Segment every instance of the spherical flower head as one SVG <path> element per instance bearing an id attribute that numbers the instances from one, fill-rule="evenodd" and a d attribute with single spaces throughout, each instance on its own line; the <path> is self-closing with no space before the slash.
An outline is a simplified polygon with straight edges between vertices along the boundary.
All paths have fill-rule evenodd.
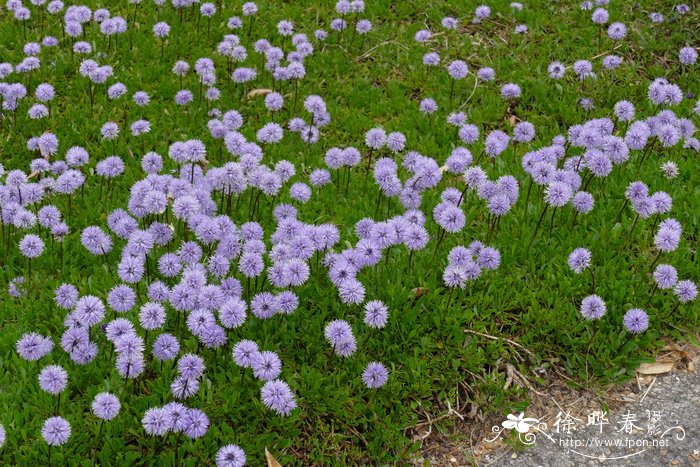
<path id="1" fill-rule="evenodd" d="M 54 344 L 50 337 L 46 337 L 36 333 L 26 333 L 16 342 L 16 349 L 21 358 L 28 361 L 36 361 L 51 352 Z"/>
<path id="2" fill-rule="evenodd" d="M 259 352 L 258 346 L 255 342 L 248 340 L 241 340 L 234 346 L 232 354 L 235 363 L 243 368 L 248 368 L 252 367 L 254 359 Z"/>
<path id="3" fill-rule="evenodd" d="M 374 300 L 366 303 L 364 307 L 364 323 L 371 328 L 382 328 L 386 325 L 388 318 L 388 308 L 384 303 L 378 300 Z"/>
<path id="4" fill-rule="evenodd" d="M 242 7 L 243 15 L 246 16 L 251 16 L 258 12 L 258 8 L 256 4 L 257 3 L 251 2 L 245 2 Z"/>
<path id="5" fill-rule="evenodd" d="M 366 19 L 362 19 L 357 22 L 356 26 L 356 30 L 358 34 L 362 35 L 366 34 L 371 31 L 373 26 L 371 22 Z"/>
<path id="6" fill-rule="evenodd" d="M 597 9 L 593 11 L 591 18 L 592 22 L 596 24 L 602 25 L 608 22 L 609 18 L 609 13 L 603 8 L 597 8 Z"/>
<path id="7" fill-rule="evenodd" d="M 693 282 L 689 280 L 682 280 L 677 283 L 674 289 L 674 294 L 678 297 L 679 302 L 684 303 L 688 303 L 692 301 L 696 298 L 698 294 L 698 290 L 697 285 Z"/>
<path id="8" fill-rule="evenodd" d="M 372 389 L 376 389 L 385 385 L 388 380 L 389 373 L 387 368 L 382 364 L 378 362 L 370 362 L 362 375 L 362 380 L 366 387 Z"/>
<path id="9" fill-rule="evenodd" d="M 69 422 L 65 419 L 61 417 L 55 416 L 47 419 L 42 426 L 41 434 L 46 443 L 50 446 L 57 446 L 65 444 L 68 440 L 71 434 L 71 427 Z"/>
<path id="10" fill-rule="evenodd" d="M 261 128 L 256 134 L 256 136 L 259 142 L 267 144 L 273 144 L 279 142 L 283 138 L 284 132 L 283 128 L 279 124 L 275 123 L 268 123 Z"/>
<path id="11" fill-rule="evenodd" d="M 252 360 L 252 367 L 254 375 L 257 378 L 264 381 L 268 381 L 276 379 L 281 372 L 282 363 L 279 357 L 275 352 L 269 351 L 262 351 L 254 354 Z"/>
<path id="12" fill-rule="evenodd" d="M 419 105 L 419 108 L 422 113 L 426 115 L 431 115 L 436 112 L 438 108 L 437 104 L 434 99 L 430 98 L 426 98 L 421 101 Z"/>
<path id="13" fill-rule="evenodd" d="M 487 18 L 491 15 L 491 8 L 485 5 L 481 5 L 481 6 L 476 7 L 473 21 L 474 23 L 478 23 Z"/>
<path id="14" fill-rule="evenodd" d="M 573 195 L 573 192 L 570 185 L 567 183 L 557 181 L 553 181 L 546 186 L 545 193 L 545 202 L 549 205 L 555 207 L 562 207 L 567 204 Z"/>
<path id="15" fill-rule="evenodd" d="M 634 119 L 635 113 L 635 107 L 631 102 L 623 100 L 616 103 L 614 107 L 614 113 L 619 121 L 630 121 Z"/>
<path id="16" fill-rule="evenodd" d="M 632 308 L 626 312 L 623 318 L 623 325 L 630 333 L 634 334 L 638 334 L 644 331 L 648 328 L 649 322 L 649 318 L 647 314 L 644 310 L 636 308 Z"/>
<path id="17" fill-rule="evenodd" d="M 439 65 L 440 61 L 440 57 L 438 53 L 434 52 L 429 52 L 423 55 L 423 64 L 430 67 L 434 67 Z"/>
<path id="18" fill-rule="evenodd" d="M 597 295 L 591 295 L 586 297 L 582 300 L 581 305 L 580 312 L 585 318 L 589 320 L 593 320 L 600 319 L 606 312 L 607 308 L 605 303 L 602 298 Z"/>
<path id="19" fill-rule="evenodd" d="M 533 124 L 529 122 L 524 121 L 515 125 L 513 132 L 513 140 L 519 142 L 527 143 L 532 141 L 535 136 L 535 128 Z"/>
<path id="20" fill-rule="evenodd" d="M 152 351 L 155 358 L 160 361 L 169 361 L 174 359 L 177 355 L 179 353 L 180 347 L 176 337 L 170 334 L 165 333 L 159 335 L 153 343 Z"/>
<path id="21" fill-rule="evenodd" d="M 107 122 L 102 126 L 101 131 L 102 138 L 106 140 L 111 140 L 116 138 L 119 133 L 119 128 L 116 122 Z"/>
<path id="22" fill-rule="evenodd" d="M 493 270 L 497 269 L 500 264 L 501 259 L 500 252 L 494 248 L 490 247 L 483 247 L 477 254 L 477 263 L 480 268 L 487 270 Z M 467 272 L 469 272 L 470 267 L 466 267 Z"/>
<path id="23" fill-rule="evenodd" d="M 343 342 L 353 337 L 352 330 L 349 324 L 343 320 L 334 320 L 327 324 L 324 330 L 324 335 L 327 341 L 334 347 Z"/>
<path id="24" fill-rule="evenodd" d="M 208 429 L 210 423 L 206 414 L 202 411 L 198 409 L 188 409 L 183 417 L 183 432 L 189 439 L 197 439 L 204 435 Z"/>
<path id="25" fill-rule="evenodd" d="M 191 91 L 187 90 L 179 90 L 175 95 L 174 99 L 176 104 L 182 106 L 186 105 L 192 102 L 194 97 Z"/>
<path id="26" fill-rule="evenodd" d="M 660 167 L 660 169 L 665 178 L 669 179 L 673 179 L 677 177 L 679 173 L 678 166 L 674 162 L 670 161 L 665 161 Z"/>
<path id="27" fill-rule="evenodd" d="M 564 77 L 565 73 L 565 67 L 560 61 L 554 61 L 549 64 L 547 69 L 549 74 L 550 78 L 555 79 L 560 79 Z"/>
<path id="28" fill-rule="evenodd" d="M 42 239 L 38 236 L 34 234 L 26 234 L 19 243 L 19 247 L 21 254 L 27 258 L 32 259 L 39 257 L 43 253 L 44 249 L 44 243 Z"/>
<path id="29" fill-rule="evenodd" d="M 622 58 L 616 55 L 609 55 L 605 57 L 604 57 L 602 62 L 604 67 L 609 70 L 612 70 L 618 68 L 622 63 Z"/>
<path id="30" fill-rule="evenodd" d="M 155 37 L 159 38 L 163 38 L 168 36 L 170 32 L 170 26 L 165 22 L 158 22 L 153 26 L 152 30 Z"/>
<path id="31" fill-rule="evenodd" d="M 660 227 L 657 233 L 654 238 L 654 243 L 657 249 L 661 251 L 666 253 L 674 251 L 678 247 L 680 240 L 680 232 L 667 228 Z"/>
<path id="32" fill-rule="evenodd" d="M 38 377 L 39 383 L 41 389 L 51 394 L 56 395 L 61 393 L 67 385 L 68 379 L 68 374 L 61 366 L 55 365 L 50 365 L 44 368 L 43 368 Z"/>
<path id="33" fill-rule="evenodd" d="M 573 197 L 571 203 L 575 210 L 581 214 L 585 214 L 589 212 L 593 209 L 594 203 L 594 198 L 590 193 L 582 191 L 578 191 Z"/>
<path id="34" fill-rule="evenodd" d="M 694 65 L 697 61 L 698 57 L 698 53 L 694 48 L 690 47 L 685 47 L 679 50 L 679 61 L 684 65 L 689 66 Z"/>
<path id="35" fill-rule="evenodd" d="M 476 125 L 472 124 L 465 124 L 461 126 L 458 132 L 458 135 L 462 142 L 469 145 L 475 143 L 479 138 L 480 133 L 479 129 Z"/>
<path id="36" fill-rule="evenodd" d="M 503 85 L 501 89 L 501 96 L 505 99 L 515 99 L 521 97 L 521 89 L 519 85 L 512 83 L 508 83 Z"/>
<path id="37" fill-rule="evenodd" d="M 170 431 L 170 419 L 166 411 L 160 407 L 149 408 L 145 413 L 141 421 L 145 433 L 152 436 L 163 436 Z"/>
<path id="38" fill-rule="evenodd" d="M 232 444 L 228 444 L 219 449 L 216 455 L 215 460 L 217 467 L 243 467 L 246 463 L 246 453 L 238 445 Z"/>
<path id="39" fill-rule="evenodd" d="M 677 282 L 678 278 L 677 270 L 673 266 L 665 264 L 661 264 L 656 267 L 653 273 L 653 278 L 660 290 L 661 289 L 669 289 L 675 286 Z"/>
<path id="40" fill-rule="evenodd" d="M 447 65 L 447 69 L 449 76 L 453 79 L 458 80 L 463 79 L 467 76 L 468 72 L 468 65 L 464 62 L 460 60 L 454 60 Z"/>
<path id="41" fill-rule="evenodd" d="M 429 30 L 420 30 L 415 34 L 414 38 L 416 42 L 420 43 L 424 43 L 430 40 L 431 36 L 431 34 Z"/>
<path id="42" fill-rule="evenodd" d="M 494 81 L 495 77 L 495 71 L 493 68 L 487 67 L 481 67 L 483 68 L 478 69 L 477 73 L 478 79 L 484 82 Z"/>
<path id="43" fill-rule="evenodd" d="M 380 128 L 372 128 L 366 132 L 365 137 L 365 143 L 370 149 L 378 150 L 382 148 L 386 144 L 387 138 L 386 134 L 384 130 Z"/>
<path id="44" fill-rule="evenodd" d="M 265 383 L 261 390 L 261 399 L 266 406 L 280 415 L 288 416 L 297 406 L 294 396 L 288 385 L 284 381 L 278 380 L 272 380 Z"/>
<path id="45" fill-rule="evenodd" d="M 610 24 L 607 30 L 608 37 L 613 40 L 621 40 L 626 36 L 627 32 L 627 28 L 624 23 L 619 22 L 615 22 Z"/>
<path id="46" fill-rule="evenodd" d="M 291 21 L 285 20 L 281 20 L 283 21 L 278 22 L 277 27 L 278 33 L 283 36 L 291 36 L 293 33 L 293 24 Z"/>
<path id="47" fill-rule="evenodd" d="M 589 268 L 590 266 L 592 255 L 588 249 L 584 248 L 575 248 L 570 254 L 568 258 L 568 264 L 571 270 L 578 274 L 579 274 L 585 269 Z"/>
<path id="48" fill-rule="evenodd" d="M 108 392 L 103 392 L 97 394 L 93 400 L 91 407 L 92 413 L 97 417 L 103 420 L 110 420 L 117 416 L 120 410 L 121 406 L 119 399 L 115 395 Z"/>

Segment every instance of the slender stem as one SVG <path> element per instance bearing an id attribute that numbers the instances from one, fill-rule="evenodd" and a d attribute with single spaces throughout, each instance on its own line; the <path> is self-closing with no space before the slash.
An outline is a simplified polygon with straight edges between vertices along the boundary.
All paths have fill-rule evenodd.
<path id="1" fill-rule="evenodd" d="M 544 217 L 547 211 L 548 207 L 546 204 L 539 219 L 528 246 L 527 250 L 529 251 L 538 231 Z"/>

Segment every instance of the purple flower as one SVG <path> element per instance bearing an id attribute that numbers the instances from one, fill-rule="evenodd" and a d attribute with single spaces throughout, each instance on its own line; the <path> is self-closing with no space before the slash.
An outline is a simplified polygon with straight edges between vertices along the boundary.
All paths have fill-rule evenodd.
<path id="1" fill-rule="evenodd" d="M 508 83 L 503 85 L 501 89 L 501 96 L 505 99 L 515 99 L 521 97 L 521 87 L 516 84 L 512 83 Z"/>
<path id="2" fill-rule="evenodd" d="M 594 198 L 590 193 L 582 191 L 578 191 L 574 196 L 571 201 L 571 203 L 575 210 L 582 214 L 586 214 L 592 210 L 594 205 Z"/>
<path id="3" fill-rule="evenodd" d="M 232 444 L 228 444 L 219 449 L 216 455 L 215 461 L 217 467 L 243 467 L 246 463 L 246 456 L 244 451 L 238 445 Z"/>
<path id="4" fill-rule="evenodd" d="M 348 356 L 350 354 L 354 352 L 354 349 L 346 355 L 343 355 L 342 351 L 351 343 L 354 345 L 355 341 L 350 325 L 344 320 L 336 320 L 327 324 L 324 331 L 325 338 L 340 356 Z"/>
<path id="5" fill-rule="evenodd" d="M 276 379 L 281 372 L 282 363 L 276 352 L 266 351 L 262 351 L 254 354 L 252 358 L 252 367 L 254 375 L 257 378 L 264 381 L 268 381 Z"/>
<path id="6" fill-rule="evenodd" d="M 477 74 L 478 78 L 483 82 L 487 82 L 491 81 L 495 79 L 495 70 L 492 68 L 488 67 L 484 67 L 479 69 L 478 68 Z"/>
<path id="7" fill-rule="evenodd" d="M 587 319 L 592 320 L 599 319 L 605 314 L 607 309 L 604 301 L 597 295 L 591 295 L 584 298 L 581 303 L 581 307 L 580 311 L 583 316 Z"/>
<path id="8" fill-rule="evenodd" d="M 465 124 L 460 127 L 458 134 L 460 138 L 463 142 L 467 144 L 471 144 L 477 141 L 479 137 L 479 130 L 477 126 L 472 124 Z"/>
<path id="9" fill-rule="evenodd" d="M 148 302 L 141 306 L 139 313 L 139 322 L 142 328 L 146 330 L 157 330 L 165 324 L 166 316 L 165 308 L 159 303 Z"/>
<path id="10" fill-rule="evenodd" d="M 627 28 L 624 23 L 619 22 L 615 22 L 610 24 L 607 30 L 607 33 L 610 39 L 615 40 L 621 40 L 626 36 L 627 32 Z"/>
<path id="11" fill-rule="evenodd" d="M 679 50 L 679 61 L 684 65 L 689 66 L 695 64 L 698 58 L 698 53 L 694 48 L 690 47 L 685 47 Z"/>
<path id="12" fill-rule="evenodd" d="M 16 349 L 21 358 L 28 361 L 36 361 L 49 354 L 52 350 L 54 345 L 52 339 L 36 333 L 26 333 L 16 342 Z"/>
<path id="13" fill-rule="evenodd" d="M 644 310 L 636 308 L 632 308 L 626 312 L 623 318 L 623 324 L 626 329 L 631 333 L 636 334 L 640 333 L 644 331 L 648 328 L 649 322 L 649 318 L 647 314 Z"/>
<path id="14" fill-rule="evenodd" d="M 119 399 L 115 395 L 108 392 L 103 392 L 96 395 L 91 405 L 91 410 L 95 416 L 103 420 L 110 420 L 117 416 L 120 410 L 121 406 Z"/>
<path id="15" fill-rule="evenodd" d="M 64 390 L 67 385 L 68 379 L 68 374 L 60 365 L 50 365 L 45 367 L 44 367 L 38 376 L 39 384 L 42 390 L 54 395 L 60 394 Z"/>
<path id="16" fill-rule="evenodd" d="M 438 53 L 433 52 L 429 52 L 423 55 L 423 64 L 431 67 L 438 66 L 440 62 L 440 57 Z"/>
<path id="17" fill-rule="evenodd" d="M 387 142 L 387 138 L 386 134 L 384 130 L 380 128 L 372 128 L 366 132 L 365 137 L 365 143 L 368 147 L 372 149 L 377 150 L 381 149 Z"/>
<path id="18" fill-rule="evenodd" d="M 199 380 L 195 379 L 189 379 L 179 376 L 171 383 L 170 389 L 172 393 L 175 398 L 181 399 L 185 399 L 190 397 L 194 395 L 198 392 L 199 388 Z"/>
<path id="19" fill-rule="evenodd" d="M 578 274 L 579 274 L 585 269 L 590 268 L 591 258 L 592 256 L 590 250 L 583 248 L 575 248 L 570 254 L 568 258 L 568 264 L 571 270 Z"/>
<path id="20" fill-rule="evenodd" d="M 472 21 L 474 23 L 479 23 L 484 19 L 488 18 L 491 14 L 491 10 L 488 6 L 484 5 L 481 5 L 476 8 L 474 17 Z"/>
<path id="21" fill-rule="evenodd" d="M 275 123 L 268 123 L 258 130 L 256 134 L 257 139 L 262 143 L 269 144 L 273 144 L 279 142 L 283 138 L 284 132 L 283 128 L 279 124 Z"/>
<path id="22" fill-rule="evenodd" d="M 30 259 L 38 258 L 43 252 L 44 248 L 44 243 L 42 239 L 38 236 L 34 234 L 26 234 L 19 243 L 19 248 L 22 255 Z"/>
<path id="23" fill-rule="evenodd" d="M 180 347 L 176 337 L 170 334 L 165 333 L 158 336 L 153 344 L 152 350 L 154 358 L 160 361 L 169 361 L 174 359 L 177 355 L 179 353 Z"/>
<path id="24" fill-rule="evenodd" d="M 673 266 L 665 264 L 658 265 L 653 273 L 653 278 L 657 285 L 661 289 L 668 289 L 673 287 L 676 285 L 678 278 L 677 270 Z"/>
<path id="25" fill-rule="evenodd" d="M 553 79 L 560 79 L 564 77 L 565 73 L 565 66 L 561 62 L 557 61 L 552 61 L 548 66 L 548 70 L 549 76 Z"/>
<path id="26" fill-rule="evenodd" d="M 385 385 L 388 379 L 388 375 L 389 373 L 387 369 L 383 364 L 376 362 L 370 362 L 362 375 L 362 380 L 366 387 L 372 389 L 380 388 Z"/>
<path id="27" fill-rule="evenodd" d="M 438 108 L 437 104 L 434 100 L 430 98 L 426 98 L 421 101 L 419 105 L 419 108 L 422 113 L 427 115 L 431 115 L 436 112 Z"/>
<path id="28" fill-rule="evenodd" d="M 187 90 L 179 90 L 175 95 L 174 101 L 177 105 L 182 106 L 189 104 L 193 101 L 193 95 L 191 91 Z"/>
<path id="29" fill-rule="evenodd" d="M 47 419 L 43 424 L 41 432 L 43 438 L 49 446 L 58 446 L 66 443 L 71 434 L 71 427 L 68 421 L 61 417 L 55 416 Z"/>
<path id="30" fill-rule="evenodd" d="M 567 204 L 573 195 L 573 192 L 570 185 L 563 182 L 553 181 L 546 186 L 545 193 L 545 202 L 549 205 L 555 207 L 561 207 Z"/>
<path id="31" fill-rule="evenodd" d="M 661 225 L 658 231 L 654 238 L 654 243 L 657 249 L 663 252 L 671 252 L 675 250 L 678 246 L 680 240 L 681 232 L 667 228 L 663 228 Z"/>
<path id="32" fill-rule="evenodd" d="M 374 300 L 366 303 L 364 309 L 364 323 L 371 328 L 382 328 L 386 325 L 388 317 L 388 310 L 386 305 L 382 302 L 378 300 Z"/>
<path id="33" fill-rule="evenodd" d="M 345 304 L 359 304 L 364 300 L 365 290 L 362 284 L 357 279 L 344 279 L 338 285 L 338 291 L 341 301 Z"/>
<path id="34" fill-rule="evenodd" d="M 288 416 L 297 405 L 294 396 L 288 385 L 284 381 L 278 380 L 265 382 L 261 390 L 261 398 L 264 404 L 269 408 L 281 415 Z"/>
<path id="35" fill-rule="evenodd" d="M 677 283 L 674 289 L 674 292 L 678 299 L 682 303 L 687 303 L 693 301 L 697 297 L 698 293 L 698 289 L 695 283 L 689 280 L 682 280 Z"/>
<path id="36" fill-rule="evenodd" d="M 464 79 L 468 73 L 468 67 L 466 63 L 460 60 L 454 60 L 447 65 L 447 70 L 450 77 L 456 80 Z"/>
<path id="37" fill-rule="evenodd" d="M 234 346 L 232 354 L 236 364 L 244 368 L 252 367 L 254 359 L 259 352 L 258 346 L 255 342 L 248 340 L 241 340 Z"/>
<path id="38" fill-rule="evenodd" d="M 601 25 L 607 23 L 609 19 L 609 13 L 603 8 L 597 8 L 592 14 L 591 18 L 593 23 Z"/>
<path id="39" fill-rule="evenodd" d="M 158 407 L 148 408 L 144 415 L 141 422 L 146 433 L 153 436 L 164 436 L 170 429 L 170 420 L 168 414 L 163 408 Z"/>
<path id="40" fill-rule="evenodd" d="M 107 302 L 110 308 L 117 312 L 122 313 L 129 311 L 136 305 L 136 294 L 130 286 L 124 284 L 120 284 L 111 289 L 107 296 Z"/>

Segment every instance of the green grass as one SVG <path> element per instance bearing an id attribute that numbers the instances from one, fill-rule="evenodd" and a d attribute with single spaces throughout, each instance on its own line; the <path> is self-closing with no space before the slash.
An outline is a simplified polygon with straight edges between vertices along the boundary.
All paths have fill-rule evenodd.
<path id="1" fill-rule="evenodd" d="M 513 363 L 535 383 L 542 382 L 530 370 L 537 365 L 563 367 L 570 377 L 592 388 L 630 378 L 639 363 L 652 355 L 666 336 L 681 338 L 700 324 L 697 302 L 678 307 L 671 292 L 651 294 L 649 267 L 654 258 L 652 220 L 642 221 L 628 237 L 633 217 L 628 207 L 619 224 L 612 225 L 628 182 L 639 179 L 674 196 L 671 215 L 684 226 L 680 247 L 660 260 L 676 267 L 681 278 L 699 280 L 697 251 L 700 204 L 697 153 L 679 146 L 653 154 L 640 168 L 638 151 L 603 182 L 592 182 L 596 207 L 570 230 L 572 208 L 560 209 L 550 234 L 548 218 L 528 252 L 527 246 L 544 203 L 538 192 L 525 207 L 526 175 L 519 166 L 523 153 L 548 144 L 552 137 L 589 118 L 610 116 L 613 103 L 625 99 L 635 103 L 639 119 L 656 111 L 646 99 L 648 81 L 661 76 L 698 95 L 697 69 L 681 70 L 676 52 L 691 39 L 699 13 L 652 26 L 646 14 L 657 10 L 672 18 L 669 2 L 655 2 L 647 11 L 626 0 L 609 6 L 611 20 L 627 23 L 629 35 L 614 52 L 625 59 L 619 70 L 605 72 L 599 60 L 617 44 L 604 37 L 598 45 L 598 27 L 590 22 L 590 12 L 556 2 L 530 2 L 521 13 L 511 11 L 506 1 L 491 1 L 492 18 L 479 26 L 468 23 L 478 3 L 434 1 L 368 2 L 365 15 L 375 26 L 363 43 L 346 32 L 340 44 L 336 32 L 307 59 L 307 76 L 300 84 L 300 97 L 317 93 L 326 100 L 333 122 L 323 130 L 320 142 L 309 147 L 289 132 L 281 144 L 265 147 L 265 164 L 287 159 L 296 164 L 295 181 L 305 181 L 312 169 L 323 166 L 323 153 L 332 146 L 363 146 L 363 133 L 376 125 L 407 134 L 407 148 L 435 158 L 442 164 L 459 141 L 456 130 L 443 122 L 458 105 L 484 133 L 496 128 L 511 132 L 514 120 L 528 120 L 537 126 L 537 139 L 529 145 L 512 146 L 493 164 L 483 163 L 491 179 L 510 173 L 521 181 L 521 198 L 489 244 L 500 250 L 503 264 L 449 299 L 441 278 L 449 248 L 487 237 L 486 205 L 471 192 L 466 198 L 467 226 L 459 234 L 447 236 L 431 265 L 437 227 L 429 215 L 443 188 L 463 185 L 459 178 L 448 174 L 422 200 L 432 238 L 426 250 L 414 256 L 410 270 L 406 248 L 391 248 L 389 260 L 359 274 L 369 299 L 383 300 L 391 307 L 388 326 L 371 332 L 362 322 L 362 307 L 342 305 L 324 271 L 312 266 L 313 278 L 297 290 L 301 305 L 295 314 L 263 321 L 250 317 L 243 327 L 229 333 L 230 343 L 249 338 L 283 358 L 282 378 L 292 387 L 300 407 L 285 419 L 267 410 L 259 400 L 260 382 L 232 362 L 229 343 L 223 351 L 201 351 L 208 367 L 198 395 L 183 402 L 206 411 L 212 424 L 204 438 L 182 444 L 179 457 L 185 465 L 209 465 L 222 444 L 237 443 L 246 451 L 251 465 L 263 465 L 265 447 L 283 464 L 357 464 L 405 462 L 419 449 L 406 430 L 428 414 L 444 413 L 447 401 L 477 404 L 484 413 L 504 413 L 528 406 L 523 389 L 503 390 L 506 363 Z M 64 212 L 72 232 L 63 243 L 64 264 L 47 252 L 32 264 L 33 275 L 25 297 L 16 299 L 0 294 L 0 421 L 9 433 L 0 455 L 4 465 L 45 464 L 47 448 L 39 433 L 44 420 L 54 412 L 54 399 L 37 387 L 38 368 L 53 363 L 66 367 L 70 384 L 62 396 L 61 413 L 73 425 L 71 440 L 51 453 L 56 465 L 173 465 L 175 437 L 147 438 L 140 424 L 145 409 L 172 401 L 169 386 L 175 372 L 151 362 L 135 384 L 125 385 L 107 359 L 110 344 L 99 334 L 100 356 L 86 367 L 74 365 L 59 346 L 37 365 L 22 361 L 13 348 L 22 334 L 33 331 L 60 338 L 65 312 L 52 305 L 53 289 L 64 281 L 76 285 L 82 293 L 103 297 L 116 282 L 102 259 L 91 256 L 80 244 L 80 231 L 89 224 L 105 226 L 107 213 L 126 206 L 130 186 L 143 176 L 138 159 L 149 149 L 166 156 L 170 142 L 198 137 L 208 145 L 210 166 L 229 160 L 206 130 L 206 108 L 197 101 L 185 109 L 174 105 L 173 96 L 181 86 L 170 70 L 174 61 L 213 57 L 222 94 L 218 109 L 238 109 L 246 118 L 242 131 L 249 140 L 270 117 L 261 98 L 242 98 L 245 91 L 274 85 L 266 72 L 244 90 L 227 78 L 225 61 L 213 51 L 230 15 L 240 14 L 240 2 L 227 3 L 212 22 L 210 36 L 194 16 L 181 24 L 171 6 L 159 13 L 173 28 L 162 57 L 150 29 L 156 21 L 156 8 L 147 0 L 109 55 L 88 56 L 114 67 L 115 79 L 126 84 L 130 94 L 111 104 L 102 84 L 92 112 L 87 95 L 88 80 L 76 74 L 79 60 L 63 47 L 41 49 L 42 68 L 30 75 L 33 90 L 41 82 L 51 82 L 58 91 L 50 119 L 28 120 L 26 98 L 15 119 L 0 120 L 0 152 L 5 169 L 26 169 L 35 155 L 26 149 L 26 139 L 50 130 L 60 138 L 59 159 L 73 144 L 85 147 L 91 155 L 90 174 L 98 160 L 117 153 L 128 165 L 108 196 L 99 196 L 99 177 L 89 176 L 84 193 L 73 197 L 70 216 L 65 196 L 49 198 Z M 353 223 L 374 213 L 379 190 L 369 182 L 365 188 L 361 167 L 352 170 L 349 190 L 316 189 L 309 204 L 296 204 L 302 222 L 332 222 L 341 229 L 340 250 L 356 242 Z M 269 38 L 281 46 L 274 25 L 285 18 L 309 36 L 336 16 L 331 2 L 260 2 L 252 38 Z M 598 293 L 608 303 L 608 313 L 595 327 L 578 314 L 579 301 L 590 293 L 589 276 L 572 274 L 565 260 L 576 246 L 592 250 Z M 473 76 L 457 84 L 453 106 L 449 102 L 450 81 L 443 67 L 427 71 L 420 60 L 427 49 L 440 52 L 443 64 L 458 58 L 468 62 L 472 71 L 483 65 L 496 69 L 496 82 L 475 85 Z M 334 357 L 322 334 L 326 323 L 339 317 L 351 322 L 360 350 L 350 359 Z M 20 62 L 24 43 L 22 27 L 4 9 L 0 14 L 0 61 Z M 23 234 L 6 228 L 2 239 L 0 283 L 28 273 L 16 245 Z M 122 400 L 123 410 L 98 439 L 99 422 L 88 410 L 95 393 L 111 390 Z M 570 69 L 565 81 L 549 81 L 545 68 L 554 59 L 570 65 L 577 59 L 592 59 L 599 79 L 579 84 Z M 366 390 L 359 377 L 369 361 L 381 361 L 391 369 L 389 383 L 380 390 Z M 634 338 L 622 329 L 622 315 L 633 306 L 649 311 L 650 330 Z M 467 329 L 513 339 L 538 355 L 534 360 L 506 343 L 463 333 Z M 508 81 L 521 84 L 524 96 L 509 107 L 499 97 L 500 86 Z M 120 122 L 121 133 L 115 145 L 100 140 L 99 128 L 109 120 Z M 127 138 L 128 124 L 143 117 L 151 122 L 152 131 L 139 139 Z M 418 113 L 418 101 L 432 96 L 441 108 L 429 119 Z M 674 180 L 663 179 L 658 167 L 666 159 L 677 162 L 681 174 Z M 398 200 L 382 198 L 379 219 L 402 213 Z M 140 109 L 126 99 L 137 90 L 149 92 L 152 104 Z M 232 217 L 237 224 L 249 220 L 249 190 Z M 438 23 L 446 14 L 461 18 L 461 31 L 445 31 Z M 415 43 L 412 36 L 426 26 L 437 34 L 426 47 Z M 86 38 L 101 55 L 106 43 L 92 24 Z M 45 17 L 45 33 L 61 38 L 58 17 Z M 250 57 L 241 66 L 261 66 L 242 29 L 240 35 Z M 271 200 L 265 199 L 259 220 L 271 231 Z M 696 99 L 687 99 L 672 110 L 689 119 Z M 597 108 L 588 114 L 577 107 L 580 97 L 592 97 Z M 110 10 L 131 20 L 134 7 L 122 2 Z M 184 333 L 183 351 L 196 351 L 197 339 Z M 35 18 L 29 24 L 29 40 L 41 38 Z M 183 84 L 197 95 L 197 79 L 190 73 Z M 109 260 L 115 265 L 123 242 L 117 239 Z M 524 37 L 511 34 L 519 22 L 529 25 Z M 170 313 L 166 329 L 175 330 L 175 313 Z M 274 202 L 292 202 L 285 190 Z M 285 86 L 287 106 L 292 100 L 291 87 Z M 166 159 L 167 172 L 176 167 Z"/>

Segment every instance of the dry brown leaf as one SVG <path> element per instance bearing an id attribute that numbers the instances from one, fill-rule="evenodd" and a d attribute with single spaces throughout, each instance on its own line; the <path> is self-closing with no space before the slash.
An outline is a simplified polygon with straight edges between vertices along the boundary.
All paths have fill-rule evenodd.
<path id="1" fill-rule="evenodd" d="M 265 448 L 265 454 L 267 462 L 267 466 L 270 467 L 282 467 L 280 463 L 276 460 L 268 450 L 269 449 Z"/>
<path id="2" fill-rule="evenodd" d="M 427 288 L 418 287 L 411 290 L 411 292 L 415 298 L 419 298 L 423 295 L 427 294 L 430 290 Z"/>
<path id="3" fill-rule="evenodd" d="M 260 96 L 264 96 L 273 92 L 273 90 L 271 89 L 267 89 L 261 88 L 259 89 L 254 89 L 248 92 L 246 96 L 248 99 Z"/>
<path id="4" fill-rule="evenodd" d="M 639 374 L 646 375 L 655 375 L 667 373 L 671 371 L 674 367 L 674 363 L 670 362 L 656 362 L 652 363 L 645 363 L 641 364 L 637 371 Z"/>

